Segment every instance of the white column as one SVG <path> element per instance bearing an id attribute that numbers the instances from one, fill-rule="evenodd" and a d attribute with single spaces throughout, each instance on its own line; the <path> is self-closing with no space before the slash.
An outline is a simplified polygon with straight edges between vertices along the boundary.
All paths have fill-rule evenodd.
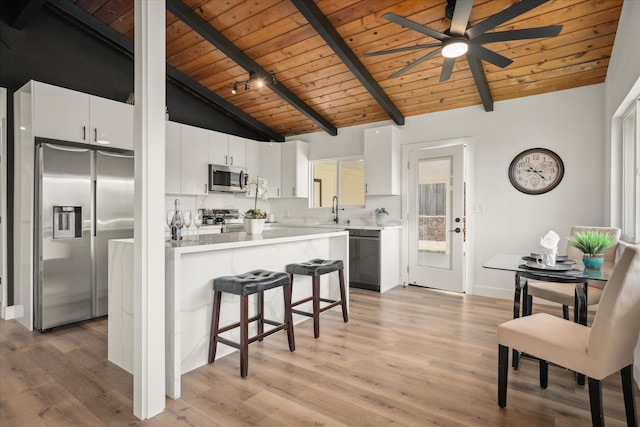
<path id="1" fill-rule="evenodd" d="M 134 415 L 141 419 L 146 419 L 164 411 L 165 406 L 165 311 L 164 201 L 165 93 L 166 76 L 165 53 L 165 21 L 166 7 L 165 0 L 135 0 L 134 6 L 135 12 L 135 168 L 134 285 Z"/>

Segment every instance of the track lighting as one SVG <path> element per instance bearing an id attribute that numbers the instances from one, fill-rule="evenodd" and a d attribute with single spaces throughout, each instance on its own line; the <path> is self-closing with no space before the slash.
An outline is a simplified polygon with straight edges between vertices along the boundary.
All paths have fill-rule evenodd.
<path id="1" fill-rule="evenodd" d="M 254 82 L 256 83 L 258 88 L 262 88 L 269 82 L 273 85 L 277 84 L 277 82 L 275 74 L 268 75 L 267 78 L 259 77 L 255 72 L 251 71 L 247 80 L 239 82 L 234 82 L 231 92 L 233 95 L 237 94 L 238 86 L 244 85 L 245 92 L 249 92 L 251 89 L 251 83 Z M 271 80 L 265 80 L 269 78 Z"/>

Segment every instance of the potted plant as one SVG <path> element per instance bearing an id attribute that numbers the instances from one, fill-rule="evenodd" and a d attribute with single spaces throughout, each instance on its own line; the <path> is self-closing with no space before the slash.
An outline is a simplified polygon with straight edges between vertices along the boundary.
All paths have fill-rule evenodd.
<path id="1" fill-rule="evenodd" d="M 586 268 L 598 269 L 602 266 L 604 259 L 604 252 L 614 245 L 615 241 L 614 237 L 607 233 L 596 231 L 587 231 L 583 232 L 577 232 L 574 236 L 570 236 L 568 240 L 568 244 L 583 252 L 583 263 Z"/>
<path id="2" fill-rule="evenodd" d="M 385 216 L 389 214 L 388 213 L 385 208 L 377 208 L 375 209 L 376 219 L 376 225 L 380 226 L 384 226 L 385 224 Z"/>
<path id="3" fill-rule="evenodd" d="M 261 195 L 262 200 L 266 201 L 268 197 L 268 189 L 267 180 L 262 177 L 256 177 L 254 178 L 249 178 L 247 185 L 247 191 L 250 191 L 251 187 L 255 184 L 254 208 L 248 210 L 243 214 L 244 220 L 244 229 L 247 234 L 261 234 L 263 230 L 265 220 L 267 216 L 267 213 L 257 208 L 257 203 L 258 195 Z"/>

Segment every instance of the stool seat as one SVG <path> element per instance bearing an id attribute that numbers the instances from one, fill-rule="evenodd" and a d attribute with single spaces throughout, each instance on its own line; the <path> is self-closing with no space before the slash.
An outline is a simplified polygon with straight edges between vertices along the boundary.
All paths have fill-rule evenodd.
<path id="1" fill-rule="evenodd" d="M 287 284 L 290 280 L 288 275 L 283 272 L 276 272 L 258 269 L 246 273 L 233 276 L 224 276 L 214 279 L 213 286 L 214 291 L 219 291 L 238 295 L 245 296 L 261 292 Z"/>
<path id="2" fill-rule="evenodd" d="M 342 260 L 333 260 L 313 259 L 306 262 L 291 264 L 287 265 L 286 268 L 287 273 L 310 276 L 318 276 L 335 271 L 341 270 L 344 268 Z"/>
<path id="3" fill-rule="evenodd" d="M 313 318 L 314 334 L 315 339 L 319 337 L 320 331 L 319 315 L 323 312 L 339 305 L 341 305 L 344 323 L 348 322 L 347 302 L 344 275 L 344 264 L 342 260 L 327 260 L 316 258 L 305 262 L 289 264 L 285 267 L 288 274 L 289 272 L 291 285 L 293 286 L 294 274 L 312 277 L 312 296 L 291 303 L 293 313 L 306 316 Z M 340 298 L 339 300 L 324 298 L 320 297 L 320 276 L 334 271 L 338 271 Z M 293 308 L 309 301 L 312 301 L 312 312 L 299 310 Z M 320 306 L 320 302 L 328 304 L 322 307 Z"/>

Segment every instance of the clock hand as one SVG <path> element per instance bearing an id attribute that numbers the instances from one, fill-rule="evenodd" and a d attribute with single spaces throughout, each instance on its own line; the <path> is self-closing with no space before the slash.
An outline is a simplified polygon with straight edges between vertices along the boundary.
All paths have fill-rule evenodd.
<path id="1" fill-rule="evenodd" d="M 542 179 L 546 181 L 547 180 L 539 171 L 534 169 L 531 165 L 527 171 L 529 172 L 533 172 L 540 176 Z"/>

